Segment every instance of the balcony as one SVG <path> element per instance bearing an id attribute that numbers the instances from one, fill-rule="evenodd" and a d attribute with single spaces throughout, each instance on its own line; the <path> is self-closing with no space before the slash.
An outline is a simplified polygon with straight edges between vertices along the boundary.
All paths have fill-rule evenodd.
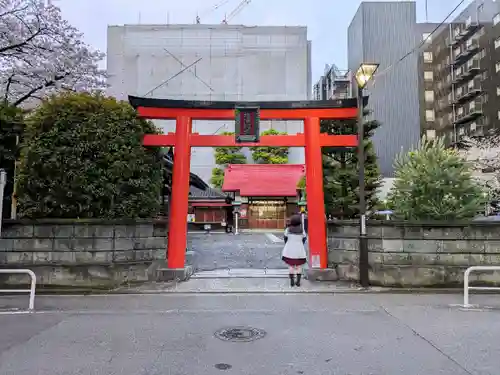
<path id="1" fill-rule="evenodd" d="M 480 60 L 476 58 L 476 59 L 469 60 L 463 68 L 464 72 L 463 74 L 467 76 L 468 78 L 473 77 L 477 75 L 482 71 L 481 67 Z"/>
<path id="2" fill-rule="evenodd" d="M 478 52 L 480 48 L 479 43 L 477 39 L 472 39 L 468 41 L 467 45 L 464 45 L 460 53 L 457 54 L 454 58 L 453 64 L 456 65 L 460 65 L 464 63 L 468 60 Z"/>
<path id="3" fill-rule="evenodd" d="M 469 84 L 463 86 L 459 88 L 456 92 L 455 97 L 454 104 L 462 104 L 475 98 L 483 92 L 481 85 L 481 81 L 477 79 L 473 81 L 469 81 Z"/>
<path id="4" fill-rule="evenodd" d="M 464 124 L 472 121 L 482 116 L 483 112 L 482 107 L 482 103 L 481 99 L 476 99 L 463 107 L 463 113 L 457 113 L 455 123 L 457 125 Z"/>
<path id="5" fill-rule="evenodd" d="M 465 79 L 465 67 L 461 67 L 453 71 L 453 77 L 452 82 L 453 84 L 457 84 L 463 82 Z"/>
<path id="6" fill-rule="evenodd" d="M 461 30 L 460 32 L 454 35 L 452 43 L 457 44 L 465 40 L 475 33 L 475 32 L 481 28 L 481 26 L 478 22 L 472 21 L 468 21 Z"/>
<path id="7" fill-rule="evenodd" d="M 464 83 L 470 80 L 476 76 L 483 71 L 480 65 L 480 60 L 475 58 L 474 59 L 467 61 L 467 63 L 459 68 L 454 72 L 453 83 L 455 85 Z"/>

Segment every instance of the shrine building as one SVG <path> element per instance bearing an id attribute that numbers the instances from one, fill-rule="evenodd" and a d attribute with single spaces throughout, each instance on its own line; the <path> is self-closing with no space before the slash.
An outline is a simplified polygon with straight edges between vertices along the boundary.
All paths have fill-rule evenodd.
<path id="1" fill-rule="evenodd" d="M 212 189 L 199 194 L 192 188 L 190 194 L 190 213 L 192 221 L 198 225 L 203 224 L 212 224 L 216 229 L 222 221 L 226 221 L 233 205 L 225 198 L 230 197 L 232 202 L 238 202 L 237 207 L 239 214 L 239 227 L 246 229 L 284 229 L 287 219 L 298 210 L 298 192 L 297 185 L 299 181 L 305 174 L 305 166 L 296 164 L 285 164 L 281 165 L 269 164 L 237 164 L 228 166 L 225 171 L 224 182 L 222 189 L 222 193 Z"/>

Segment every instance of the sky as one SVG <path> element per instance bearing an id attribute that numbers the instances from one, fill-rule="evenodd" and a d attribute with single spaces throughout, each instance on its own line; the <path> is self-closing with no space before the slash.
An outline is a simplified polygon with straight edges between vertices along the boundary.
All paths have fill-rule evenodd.
<path id="1" fill-rule="evenodd" d="M 340 69 L 347 69 L 347 28 L 362 0 L 253 0 L 229 23 L 249 25 L 308 26 L 308 38 L 312 41 L 312 63 L 313 81 L 317 81 L 324 71 L 325 64 L 335 63 Z M 226 4 L 214 11 L 213 7 L 224 0 L 52 0 L 54 4 L 60 7 L 64 17 L 74 26 L 84 33 L 86 42 L 101 51 L 106 52 L 106 31 L 108 25 L 136 24 L 193 23 L 198 12 L 202 23 L 220 23 L 226 14 L 230 14 L 242 0 L 228 0 Z M 441 22 L 460 0 L 428 0 L 428 22 Z M 417 21 L 426 22 L 425 0 L 417 0 Z M 468 0 L 455 15 L 468 4 Z"/>

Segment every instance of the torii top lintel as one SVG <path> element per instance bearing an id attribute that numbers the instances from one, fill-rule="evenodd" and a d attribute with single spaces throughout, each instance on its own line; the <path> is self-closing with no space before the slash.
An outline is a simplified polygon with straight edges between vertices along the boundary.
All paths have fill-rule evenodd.
<path id="1" fill-rule="evenodd" d="M 260 108 L 260 119 L 265 120 L 302 120 L 309 117 L 324 119 L 346 119 L 357 118 L 357 98 L 330 100 L 275 101 L 253 102 L 211 101 L 175 100 L 129 96 L 129 102 L 137 111 L 140 117 L 148 119 L 175 119 L 181 116 L 189 117 L 193 120 L 230 120 L 235 118 L 234 108 L 241 106 L 256 107 Z M 366 96 L 363 101 L 368 101 Z"/>

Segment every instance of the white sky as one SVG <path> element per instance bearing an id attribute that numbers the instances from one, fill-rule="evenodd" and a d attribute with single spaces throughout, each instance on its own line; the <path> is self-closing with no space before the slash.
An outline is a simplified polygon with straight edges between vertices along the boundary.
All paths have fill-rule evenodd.
<path id="1" fill-rule="evenodd" d="M 322 73 L 326 63 L 334 63 L 341 69 L 345 69 L 347 64 L 347 28 L 361 1 L 357 0 L 253 0 L 230 23 L 252 25 L 301 25 L 308 26 L 308 34 L 312 44 L 313 81 L 317 80 Z M 193 23 L 198 12 L 202 18 L 202 23 L 221 23 L 225 13 L 229 14 L 241 0 L 229 0 L 227 4 L 215 11 L 209 12 L 220 0 L 55 0 L 51 0 L 61 8 L 64 17 L 85 34 L 86 42 L 105 52 L 106 48 L 106 33 L 107 25 L 112 24 L 157 23 Z M 458 4 L 459 0 L 428 0 L 429 21 L 439 22 Z M 418 20 L 425 21 L 425 0 L 417 0 Z"/>

